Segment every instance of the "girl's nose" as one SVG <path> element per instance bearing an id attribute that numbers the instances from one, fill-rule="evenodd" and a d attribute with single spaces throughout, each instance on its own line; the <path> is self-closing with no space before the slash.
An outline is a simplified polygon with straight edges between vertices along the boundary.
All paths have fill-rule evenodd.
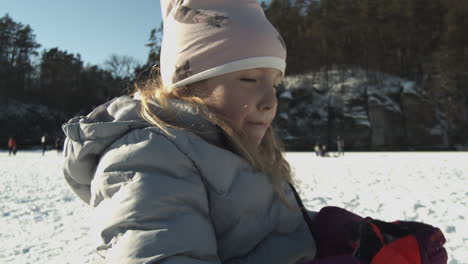
<path id="1" fill-rule="evenodd" d="M 276 89 L 271 86 L 264 88 L 259 102 L 258 107 L 259 111 L 268 111 L 275 110 L 277 106 L 277 104 Z"/>

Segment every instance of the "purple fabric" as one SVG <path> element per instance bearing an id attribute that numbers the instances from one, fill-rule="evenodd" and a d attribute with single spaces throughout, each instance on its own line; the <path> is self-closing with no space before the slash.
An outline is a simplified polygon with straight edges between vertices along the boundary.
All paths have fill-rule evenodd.
<path id="1" fill-rule="evenodd" d="M 317 252 L 316 259 L 320 259 L 331 256 L 352 255 L 354 249 L 351 247 L 349 234 L 353 227 L 363 220 L 363 218 L 344 209 L 337 207 L 324 207 L 318 212 L 312 220 L 312 232 L 317 244 Z"/>
<path id="2" fill-rule="evenodd" d="M 354 249 L 350 243 L 350 236 L 352 228 L 364 219 L 360 216 L 338 207 L 323 207 L 315 216 L 312 220 L 311 229 L 317 245 L 317 251 L 316 260 L 306 264 L 317 264 L 360 263 L 357 259 L 352 256 Z M 446 249 L 443 246 L 446 242 L 445 238 L 440 229 L 427 224 L 416 222 L 398 221 L 394 223 L 408 230 L 417 240 L 420 248 L 422 264 L 446 264 L 448 260 Z"/>
<path id="3" fill-rule="evenodd" d="M 445 244 L 446 240 L 443 234 L 440 229 L 424 223 L 414 222 L 399 221 L 395 224 L 397 224 L 409 230 L 412 235 L 417 239 L 420 249 L 421 255 L 421 259 L 423 264 L 446 264 L 448 260 L 446 249 L 442 246 Z"/>

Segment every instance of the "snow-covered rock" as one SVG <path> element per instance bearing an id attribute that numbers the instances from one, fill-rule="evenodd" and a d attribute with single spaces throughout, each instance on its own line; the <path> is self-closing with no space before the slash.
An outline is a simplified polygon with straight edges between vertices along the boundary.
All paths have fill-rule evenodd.
<path id="1" fill-rule="evenodd" d="M 359 70 L 334 70 L 327 72 L 317 72 L 301 75 L 286 77 L 283 83 L 283 89 L 279 91 L 279 117 L 276 121 L 280 134 L 290 149 L 301 150 L 311 149 L 315 143 L 328 144 L 330 148 L 335 148 L 335 139 L 339 136 L 345 139 L 345 144 L 348 149 L 364 150 L 445 149 L 449 148 L 447 129 L 444 115 L 439 110 L 436 105 L 419 93 L 419 88 L 415 82 L 382 73 Z M 285 135 L 294 136 L 294 140 L 287 140 Z"/>

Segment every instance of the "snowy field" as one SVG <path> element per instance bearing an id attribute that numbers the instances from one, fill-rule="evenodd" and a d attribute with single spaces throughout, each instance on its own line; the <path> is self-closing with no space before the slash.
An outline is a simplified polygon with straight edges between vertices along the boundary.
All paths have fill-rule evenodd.
<path id="1" fill-rule="evenodd" d="M 287 158 L 292 163 L 304 202 L 309 209 L 317 210 L 326 205 L 340 206 L 359 214 L 387 220 L 410 220 L 427 222 L 441 228 L 448 241 L 446 245 L 449 255 L 449 264 L 468 263 L 468 152 L 426 152 L 412 153 L 406 152 L 394 153 L 386 152 L 348 153 L 343 157 L 320 158 L 311 153 L 288 153 Z M 43 157 L 39 151 L 20 152 L 14 157 L 9 157 L 7 152 L 0 152 L 0 263 L 36 263 L 74 263 L 79 264 L 88 263 L 92 257 L 88 224 L 90 211 L 68 188 L 60 175 L 61 157 L 55 152 L 49 152 Z"/>

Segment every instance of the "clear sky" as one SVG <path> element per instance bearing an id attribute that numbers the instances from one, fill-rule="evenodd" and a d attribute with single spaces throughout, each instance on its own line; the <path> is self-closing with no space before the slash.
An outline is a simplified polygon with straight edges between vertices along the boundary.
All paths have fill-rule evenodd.
<path id="1" fill-rule="evenodd" d="M 36 36 L 36 42 L 42 45 L 41 50 L 56 47 L 74 54 L 79 53 L 85 64 L 89 63 L 100 65 L 112 54 L 125 55 L 131 56 L 141 63 L 145 63 L 149 50 L 145 45 L 148 41 L 151 29 L 158 27 L 161 23 L 160 6 L 160 0 L 139 0 L 135 1 L 127 0 L 0 0 L 0 18 L 7 13 L 16 22 L 30 25 Z"/>

